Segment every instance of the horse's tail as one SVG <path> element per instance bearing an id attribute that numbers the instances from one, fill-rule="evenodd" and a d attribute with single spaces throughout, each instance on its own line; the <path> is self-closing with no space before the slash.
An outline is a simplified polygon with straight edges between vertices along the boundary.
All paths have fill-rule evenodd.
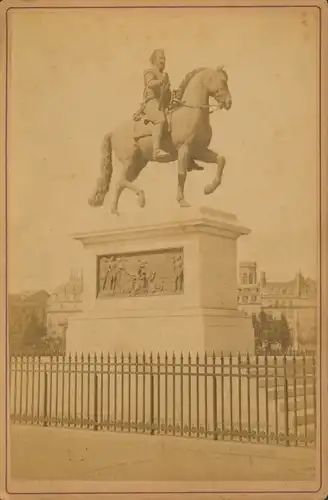
<path id="1" fill-rule="evenodd" d="M 100 175 L 97 181 L 96 187 L 93 194 L 88 201 L 89 205 L 95 207 L 102 206 L 106 195 L 108 193 L 112 175 L 113 170 L 112 157 L 112 145 L 111 134 L 107 134 L 104 139 L 102 145 L 102 157 L 101 164 Z"/>

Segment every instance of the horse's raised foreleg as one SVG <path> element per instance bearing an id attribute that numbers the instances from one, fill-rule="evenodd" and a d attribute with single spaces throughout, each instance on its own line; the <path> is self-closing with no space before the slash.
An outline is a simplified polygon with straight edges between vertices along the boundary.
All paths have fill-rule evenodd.
<path id="1" fill-rule="evenodd" d="M 190 157 L 188 145 L 184 145 L 179 148 L 178 153 L 178 185 L 177 200 L 181 207 L 188 207 L 190 206 L 184 197 L 184 190 L 188 167 L 190 163 Z"/>
<path id="2" fill-rule="evenodd" d="M 207 150 L 202 150 L 198 151 L 194 156 L 194 158 L 200 161 L 207 163 L 214 163 L 217 165 L 217 169 L 215 177 L 211 183 L 205 186 L 204 191 L 206 195 L 213 193 L 221 183 L 222 179 L 222 176 L 225 164 L 225 158 L 217 153 L 209 149 L 205 149 Z"/>

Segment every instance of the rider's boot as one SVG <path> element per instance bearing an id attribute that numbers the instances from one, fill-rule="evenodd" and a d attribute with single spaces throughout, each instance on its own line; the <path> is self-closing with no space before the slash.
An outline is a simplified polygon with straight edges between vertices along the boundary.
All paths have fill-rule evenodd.
<path id="1" fill-rule="evenodd" d="M 158 124 L 154 124 L 152 138 L 153 136 L 153 160 L 159 160 L 163 159 L 168 156 L 168 153 L 167 153 L 160 148 L 160 144 L 163 130 L 163 123 L 156 123 Z"/>

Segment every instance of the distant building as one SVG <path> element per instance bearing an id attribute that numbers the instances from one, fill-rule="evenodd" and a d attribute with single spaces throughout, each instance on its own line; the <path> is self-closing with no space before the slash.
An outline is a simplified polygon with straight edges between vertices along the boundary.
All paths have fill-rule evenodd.
<path id="1" fill-rule="evenodd" d="M 284 313 L 290 327 L 293 337 L 294 347 L 297 348 L 300 343 L 305 344 L 313 340 L 316 334 L 317 326 L 317 287 L 316 283 L 313 279 L 304 277 L 300 271 L 291 281 L 267 281 L 265 272 L 257 273 L 257 265 L 255 261 L 240 262 L 239 268 L 238 301 L 239 309 L 250 315 L 257 314 L 262 310 L 273 317 L 278 318 Z"/>
<path id="2" fill-rule="evenodd" d="M 83 278 L 81 272 L 71 271 L 70 277 L 67 283 L 60 286 L 53 291 L 48 300 L 47 307 L 47 329 L 48 335 L 64 337 L 67 327 L 69 317 L 81 311 L 82 307 Z"/>
<path id="3" fill-rule="evenodd" d="M 49 297 L 49 293 L 44 290 L 38 290 L 36 291 L 29 291 L 17 294 L 9 294 L 8 300 L 9 339 L 11 352 L 19 350 L 23 347 L 23 337 L 28 325 L 29 325 L 33 316 L 37 321 L 40 326 L 46 326 L 46 313 L 47 301 Z"/>

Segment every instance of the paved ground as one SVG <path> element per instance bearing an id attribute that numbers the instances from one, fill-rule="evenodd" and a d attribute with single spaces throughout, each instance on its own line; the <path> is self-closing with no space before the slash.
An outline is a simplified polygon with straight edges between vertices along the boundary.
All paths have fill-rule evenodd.
<path id="1" fill-rule="evenodd" d="M 110 481 L 114 480 L 153 481 L 268 481 L 310 481 L 314 479 L 315 467 L 315 450 L 311 449 L 257 444 L 216 442 L 211 440 L 158 436 L 138 435 L 109 432 L 97 432 L 84 430 L 45 428 L 35 426 L 11 425 L 11 480 L 75 480 Z"/>

